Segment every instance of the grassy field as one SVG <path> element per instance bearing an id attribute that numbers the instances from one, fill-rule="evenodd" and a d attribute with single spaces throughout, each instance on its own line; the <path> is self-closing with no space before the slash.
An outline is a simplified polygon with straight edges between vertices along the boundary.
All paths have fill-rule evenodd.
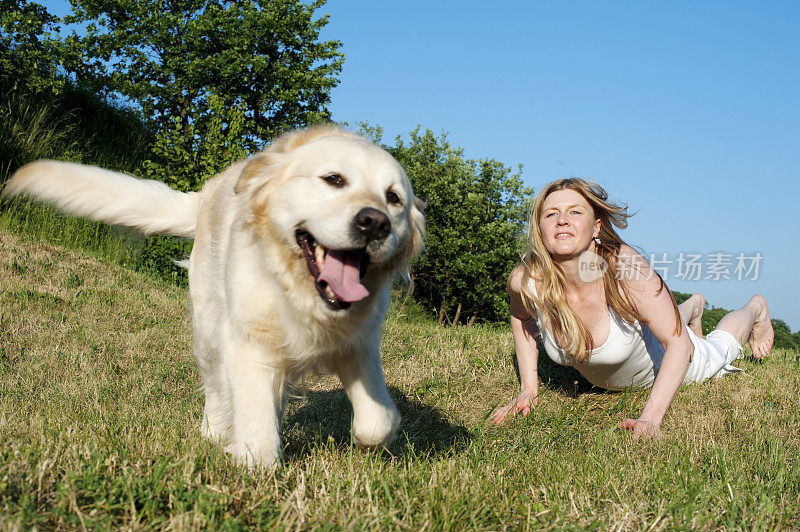
<path id="1" fill-rule="evenodd" d="M 386 452 L 369 452 L 353 447 L 349 435 L 350 406 L 337 382 L 331 377 L 309 377 L 284 418 L 285 457 L 279 470 L 250 473 L 231 463 L 222 450 L 198 436 L 202 402 L 190 346 L 186 290 L 112 263 L 0 229 L 0 529 L 148 529 L 333 528 L 422 530 L 591 528 L 612 529 L 800 529 L 800 353 L 778 350 L 762 363 L 749 358 L 739 363 L 747 372 L 682 389 L 663 425 L 664 439 L 637 442 L 614 427 L 618 421 L 638 413 L 646 400 L 647 392 L 607 393 L 588 387 L 576 373 L 541 362 L 542 396 L 535 414 L 498 429 L 485 424 L 486 415 L 517 388 L 509 329 L 486 327 L 438 327 L 397 302 L 385 327 L 383 357 L 389 387 L 404 417 L 400 440 Z"/>

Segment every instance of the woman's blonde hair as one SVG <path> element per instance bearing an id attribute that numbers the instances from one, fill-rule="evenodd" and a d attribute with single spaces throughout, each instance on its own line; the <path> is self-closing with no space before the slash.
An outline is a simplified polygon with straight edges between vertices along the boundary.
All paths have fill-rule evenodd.
<path id="1" fill-rule="evenodd" d="M 609 200 L 607 192 L 597 183 L 578 178 L 567 178 L 554 181 L 540 191 L 532 205 L 529 218 L 527 248 L 523 257 L 523 273 L 521 287 L 523 304 L 530 315 L 536 316 L 536 307 L 542 313 L 544 324 L 563 350 L 578 363 L 588 360 L 593 346 L 593 339 L 590 332 L 568 305 L 566 291 L 566 279 L 562 267 L 554 261 L 544 245 L 539 223 L 545 199 L 553 192 L 563 190 L 572 190 L 580 194 L 592 207 L 594 219 L 600 219 L 599 244 L 595 246 L 595 252 L 602 257 L 607 265 L 603 274 L 603 281 L 607 303 L 621 318 L 630 323 L 640 320 L 640 315 L 631 298 L 626 284 L 618 282 L 618 256 L 621 246 L 625 243 L 614 228 L 624 229 L 628 226 L 627 220 L 631 215 L 627 213 L 627 205 L 620 205 Z M 677 306 L 673 297 L 676 320 L 675 334 L 679 335 L 682 326 Z M 540 282 L 542 289 L 540 293 L 534 293 L 534 280 Z M 660 291 L 666 286 L 660 277 L 661 283 Z"/>

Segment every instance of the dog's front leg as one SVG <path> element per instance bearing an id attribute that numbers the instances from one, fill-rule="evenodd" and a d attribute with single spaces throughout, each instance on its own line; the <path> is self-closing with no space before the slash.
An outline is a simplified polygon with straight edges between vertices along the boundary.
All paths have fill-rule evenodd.
<path id="1" fill-rule="evenodd" d="M 255 465 L 273 465 L 277 460 L 281 451 L 280 427 L 282 410 L 282 399 L 284 375 L 282 369 L 271 366 L 264 347 L 252 341 L 241 341 L 227 358 L 227 369 L 230 388 L 233 414 L 232 439 L 227 449 L 239 460 L 251 467 Z"/>
<path id="2" fill-rule="evenodd" d="M 352 430 L 354 439 L 357 444 L 368 447 L 375 447 L 385 445 L 393 441 L 400 423 L 400 415 L 389 395 L 380 363 L 380 355 L 377 345 L 361 353 L 344 354 L 332 361 L 332 368 L 338 375 L 351 402 L 353 410 Z"/>

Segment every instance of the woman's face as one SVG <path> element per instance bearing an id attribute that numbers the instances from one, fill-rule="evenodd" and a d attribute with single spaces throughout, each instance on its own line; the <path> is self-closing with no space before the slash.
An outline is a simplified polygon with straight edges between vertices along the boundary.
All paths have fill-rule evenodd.
<path id="1" fill-rule="evenodd" d="M 552 192 L 544 200 L 539 221 L 540 232 L 546 249 L 553 257 L 566 258 L 576 257 L 590 248 L 593 238 L 599 234 L 601 221 L 595 218 L 593 209 L 582 195 L 573 190 L 567 189 Z"/>

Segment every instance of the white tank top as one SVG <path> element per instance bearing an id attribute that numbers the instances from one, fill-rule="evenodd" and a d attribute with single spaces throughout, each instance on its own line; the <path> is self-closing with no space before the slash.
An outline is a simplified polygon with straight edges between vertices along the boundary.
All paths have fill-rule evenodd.
<path id="1" fill-rule="evenodd" d="M 616 390 L 631 387 L 651 387 L 654 381 L 663 357 L 664 349 L 647 326 L 636 321 L 631 324 L 620 318 L 612 308 L 608 306 L 609 316 L 609 336 L 602 345 L 592 350 L 589 359 L 584 362 L 577 362 L 558 346 L 556 342 L 543 325 L 542 315 L 537 307 L 537 321 L 545 349 L 551 360 L 560 365 L 575 367 L 591 384 L 607 389 Z M 531 288 L 536 295 L 535 285 Z M 531 286 L 535 283 L 530 279 Z"/>

